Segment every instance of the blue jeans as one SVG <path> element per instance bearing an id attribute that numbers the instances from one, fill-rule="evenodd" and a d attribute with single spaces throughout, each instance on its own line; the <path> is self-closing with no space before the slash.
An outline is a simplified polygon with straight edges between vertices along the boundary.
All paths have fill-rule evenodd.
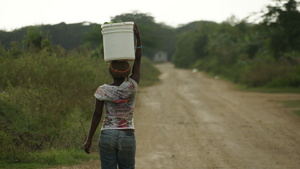
<path id="1" fill-rule="evenodd" d="M 99 143 L 100 154 L 101 166 L 102 169 L 134 169 L 135 167 L 135 158 L 136 144 L 134 130 L 120 130 L 108 129 L 106 130 L 102 130 L 101 133 Z"/>

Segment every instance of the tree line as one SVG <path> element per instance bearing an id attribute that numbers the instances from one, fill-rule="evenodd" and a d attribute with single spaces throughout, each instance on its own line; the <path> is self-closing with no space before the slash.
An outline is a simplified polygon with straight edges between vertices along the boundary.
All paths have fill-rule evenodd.
<path id="1" fill-rule="evenodd" d="M 175 65 L 182 68 L 197 68 L 211 73 L 215 75 L 219 75 L 238 83 L 253 87 L 300 87 L 300 19 L 299 4 L 294 0 L 279 0 L 277 4 L 268 6 L 267 11 L 261 14 L 261 23 L 250 23 L 245 20 L 237 21 L 233 19 L 221 23 L 217 23 L 208 21 L 200 21 L 191 23 L 177 29 L 177 40 L 174 54 L 172 59 Z"/>
<path id="2" fill-rule="evenodd" d="M 154 17 L 144 13 L 126 13 L 112 17 L 111 22 L 116 22 L 133 21 L 139 25 L 142 36 L 144 55 L 151 59 L 157 52 L 162 51 L 167 52 L 168 60 L 173 62 L 176 67 L 185 68 L 195 68 L 209 72 L 213 74 L 222 76 L 236 82 L 252 87 L 299 87 L 300 79 L 299 74 L 300 24 L 299 3 L 295 0 L 275 0 L 277 4 L 267 6 L 267 10 L 261 14 L 259 23 L 252 23 L 245 20 L 237 21 L 237 19 L 232 18 L 221 23 L 209 21 L 197 21 L 174 28 L 162 23 L 157 23 Z M 69 24 L 61 23 L 56 25 L 43 25 L 32 27 L 27 27 L 11 32 L 0 31 L 0 43 L 6 48 L 8 48 L 17 54 L 20 47 L 26 45 L 26 38 L 40 37 L 37 32 L 42 32 L 40 39 L 50 39 L 48 40 L 40 41 L 40 45 L 46 45 L 50 42 L 55 45 L 61 46 L 66 49 L 73 49 L 79 47 L 86 47 L 90 49 L 95 49 L 94 56 L 100 56 L 103 51 L 102 46 L 101 25 L 93 23 L 85 23 Z M 25 37 L 25 42 L 21 42 L 23 37 Z"/>
<path id="3" fill-rule="evenodd" d="M 37 42 L 39 37 L 41 39 L 47 39 L 54 45 L 62 47 L 69 50 L 80 47 L 86 47 L 92 49 L 98 49 L 101 53 L 102 47 L 102 43 L 101 24 L 84 22 L 80 23 L 71 24 L 61 23 L 54 25 L 44 25 L 30 26 L 15 30 L 11 32 L 0 31 L 0 47 L 8 49 L 15 48 L 24 48 L 26 44 L 26 38 L 33 38 L 35 36 Z M 128 13 L 124 14 L 118 15 L 112 18 L 110 22 L 118 22 L 133 21 L 139 25 L 141 33 L 143 37 L 142 38 L 144 48 L 143 52 L 146 57 L 152 58 L 154 54 L 158 51 L 166 51 L 171 58 L 174 49 L 175 39 L 175 29 L 171 27 L 164 24 L 155 23 L 155 19 L 151 16 L 143 13 Z"/>

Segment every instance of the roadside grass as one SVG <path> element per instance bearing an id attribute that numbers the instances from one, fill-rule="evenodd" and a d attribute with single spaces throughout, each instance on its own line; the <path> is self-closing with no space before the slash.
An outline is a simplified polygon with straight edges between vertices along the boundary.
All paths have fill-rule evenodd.
<path id="1" fill-rule="evenodd" d="M 296 88 L 288 87 L 277 88 L 265 87 L 248 87 L 244 85 L 239 84 L 238 83 L 237 88 L 244 91 L 255 92 L 272 93 L 300 93 L 300 87 Z"/>
<path id="2" fill-rule="evenodd" d="M 15 161 L 15 162 L 0 161 L 0 168 L 3 169 L 31 169 L 46 168 L 53 167 L 61 165 L 69 165 L 78 164 L 84 161 L 93 160 L 99 159 L 97 154 L 89 154 L 89 155 L 83 152 L 83 150 L 77 149 L 67 149 L 63 150 L 51 149 L 53 150 L 48 150 L 46 151 L 29 153 L 28 156 L 31 156 L 32 159 L 35 159 L 27 162 L 19 162 Z"/>
<path id="3" fill-rule="evenodd" d="M 243 91 L 254 92 L 271 93 L 300 93 L 300 87 L 276 87 L 278 88 L 272 87 L 250 87 L 243 84 L 234 82 L 233 80 L 221 75 L 217 75 L 217 76 L 212 73 L 206 73 L 210 76 L 216 78 L 214 77 L 218 77 L 218 78 L 235 84 L 236 88 Z"/>
<path id="4" fill-rule="evenodd" d="M 299 108 L 300 110 L 300 100 L 286 100 L 288 101 L 284 101 L 283 104 L 288 107 L 293 108 Z"/>
<path id="5" fill-rule="evenodd" d="M 275 88 L 259 87 L 255 88 L 247 87 L 243 85 L 237 85 L 237 88 L 240 90 L 248 92 L 253 92 L 270 93 L 282 93 L 295 94 L 299 94 L 300 92 L 300 88 L 290 88 L 292 87 L 286 88 Z M 284 105 L 283 106 L 289 109 L 291 109 L 292 112 L 300 116 L 300 100 L 285 100 L 280 102 Z"/>
<path id="6" fill-rule="evenodd" d="M 232 80 L 221 75 L 216 75 L 210 72 L 204 72 L 204 73 L 213 78 L 221 79 L 222 80 L 227 81 L 234 84 L 236 89 L 247 92 L 251 92 L 270 93 L 282 93 L 295 94 L 299 94 L 300 92 L 300 87 L 295 88 L 291 87 L 283 87 L 279 88 L 269 87 L 250 87 L 243 84 L 235 83 Z M 291 109 L 292 112 L 300 116 L 300 100 L 286 100 L 280 102 L 287 108 Z"/>
<path id="7" fill-rule="evenodd" d="M 291 93 L 291 94 L 295 93 L 300 93 L 300 86 L 298 87 L 270 87 L 266 86 L 258 87 L 250 87 L 244 84 L 243 84 L 236 82 L 232 79 L 225 76 L 221 74 L 216 74 L 211 72 L 201 71 L 200 69 L 200 72 L 204 73 L 210 77 L 212 78 L 219 79 L 232 83 L 235 85 L 236 89 L 248 92 L 254 92 L 271 93 Z"/>
<path id="8" fill-rule="evenodd" d="M 153 62 L 148 59 L 149 58 L 144 57 L 142 60 L 141 67 L 141 81 L 140 86 L 144 87 L 153 85 L 159 81 L 159 79 L 160 71 L 155 67 Z"/>
<path id="9" fill-rule="evenodd" d="M 297 113 L 296 114 L 300 116 L 300 110 L 298 110 L 293 112 Z"/>
<path id="10" fill-rule="evenodd" d="M 295 114 L 300 115 L 300 100 L 287 100 L 282 102 L 285 107 L 292 109 L 292 110 Z"/>

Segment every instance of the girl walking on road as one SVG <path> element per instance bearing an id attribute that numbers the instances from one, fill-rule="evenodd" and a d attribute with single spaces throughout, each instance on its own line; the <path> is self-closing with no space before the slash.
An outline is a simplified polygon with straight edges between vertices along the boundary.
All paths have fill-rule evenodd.
<path id="1" fill-rule="evenodd" d="M 92 138 L 101 119 L 103 108 L 104 105 L 106 112 L 101 131 L 99 143 L 101 166 L 102 169 L 135 169 L 135 160 L 136 142 L 135 138 L 133 117 L 135 102 L 135 98 L 140 78 L 141 50 L 141 43 L 139 31 L 136 25 L 134 25 L 134 34 L 137 41 L 137 45 L 135 53 L 135 60 L 132 69 L 132 73 L 129 77 L 131 71 L 129 63 L 126 61 L 112 61 L 109 68 L 109 71 L 113 79 L 113 84 L 106 84 L 99 86 L 94 95 L 96 99 L 95 111 L 94 112 L 88 136 L 84 144 L 84 149 L 86 153 L 89 153 L 92 142 Z"/>

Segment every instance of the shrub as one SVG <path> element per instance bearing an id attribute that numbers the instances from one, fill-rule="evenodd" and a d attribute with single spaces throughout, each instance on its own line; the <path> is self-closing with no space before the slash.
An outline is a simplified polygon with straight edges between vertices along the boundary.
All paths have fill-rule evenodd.
<path id="1" fill-rule="evenodd" d="M 42 152 L 49 149 L 74 149 L 81 147 L 88 128 L 94 107 L 94 99 L 93 94 L 98 86 L 101 84 L 107 83 L 111 80 L 106 63 L 100 57 L 91 57 L 89 51 L 82 49 L 69 52 L 63 52 L 63 57 L 61 50 L 56 51 L 53 47 L 51 50 L 44 50 L 34 53 L 30 52 L 24 53 L 19 57 L 0 57 L 0 139 L 0 160 L 13 162 L 17 161 L 26 162 L 35 161 L 34 152 Z M 149 60 L 143 58 L 142 67 L 142 73 L 141 85 L 149 85 L 158 80 L 159 71 L 153 66 Z M 47 159 L 46 155 L 44 159 L 50 163 L 59 163 L 56 158 L 50 153 Z"/>
<path id="2" fill-rule="evenodd" d="M 267 62 L 255 63 L 249 67 L 249 68 L 245 73 L 242 79 L 241 78 L 241 82 L 248 85 L 248 86 L 255 87 L 263 86 L 270 87 L 299 87 L 300 85 L 300 65 L 296 64 L 296 65 L 286 62 L 278 61 L 274 62 Z"/>
<path id="3" fill-rule="evenodd" d="M 0 133 L 3 139 L 1 142 L 1 147 L 6 147 L 6 154 L 1 150 L 0 159 L 21 160 L 25 160 L 24 156 L 20 156 L 21 152 L 42 150 L 53 147 L 63 148 L 80 146 L 84 136 L 82 126 L 79 126 L 80 120 L 86 123 L 90 116 L 93 108 L 93 94 L 98 85 L 108 81 L 107 67 L 103 60 L 86 56 L 73 56 L 60 57 L 46 51 L 42 51 L 38 53 L 24 53 L 22 57 L 16 58 L 2 58 L 3 62 L 0 63 L 0 104 L 0 118 L 1 126 Z M 62 139 L 71 139 L 72 141 L 61 142 Z"/>

